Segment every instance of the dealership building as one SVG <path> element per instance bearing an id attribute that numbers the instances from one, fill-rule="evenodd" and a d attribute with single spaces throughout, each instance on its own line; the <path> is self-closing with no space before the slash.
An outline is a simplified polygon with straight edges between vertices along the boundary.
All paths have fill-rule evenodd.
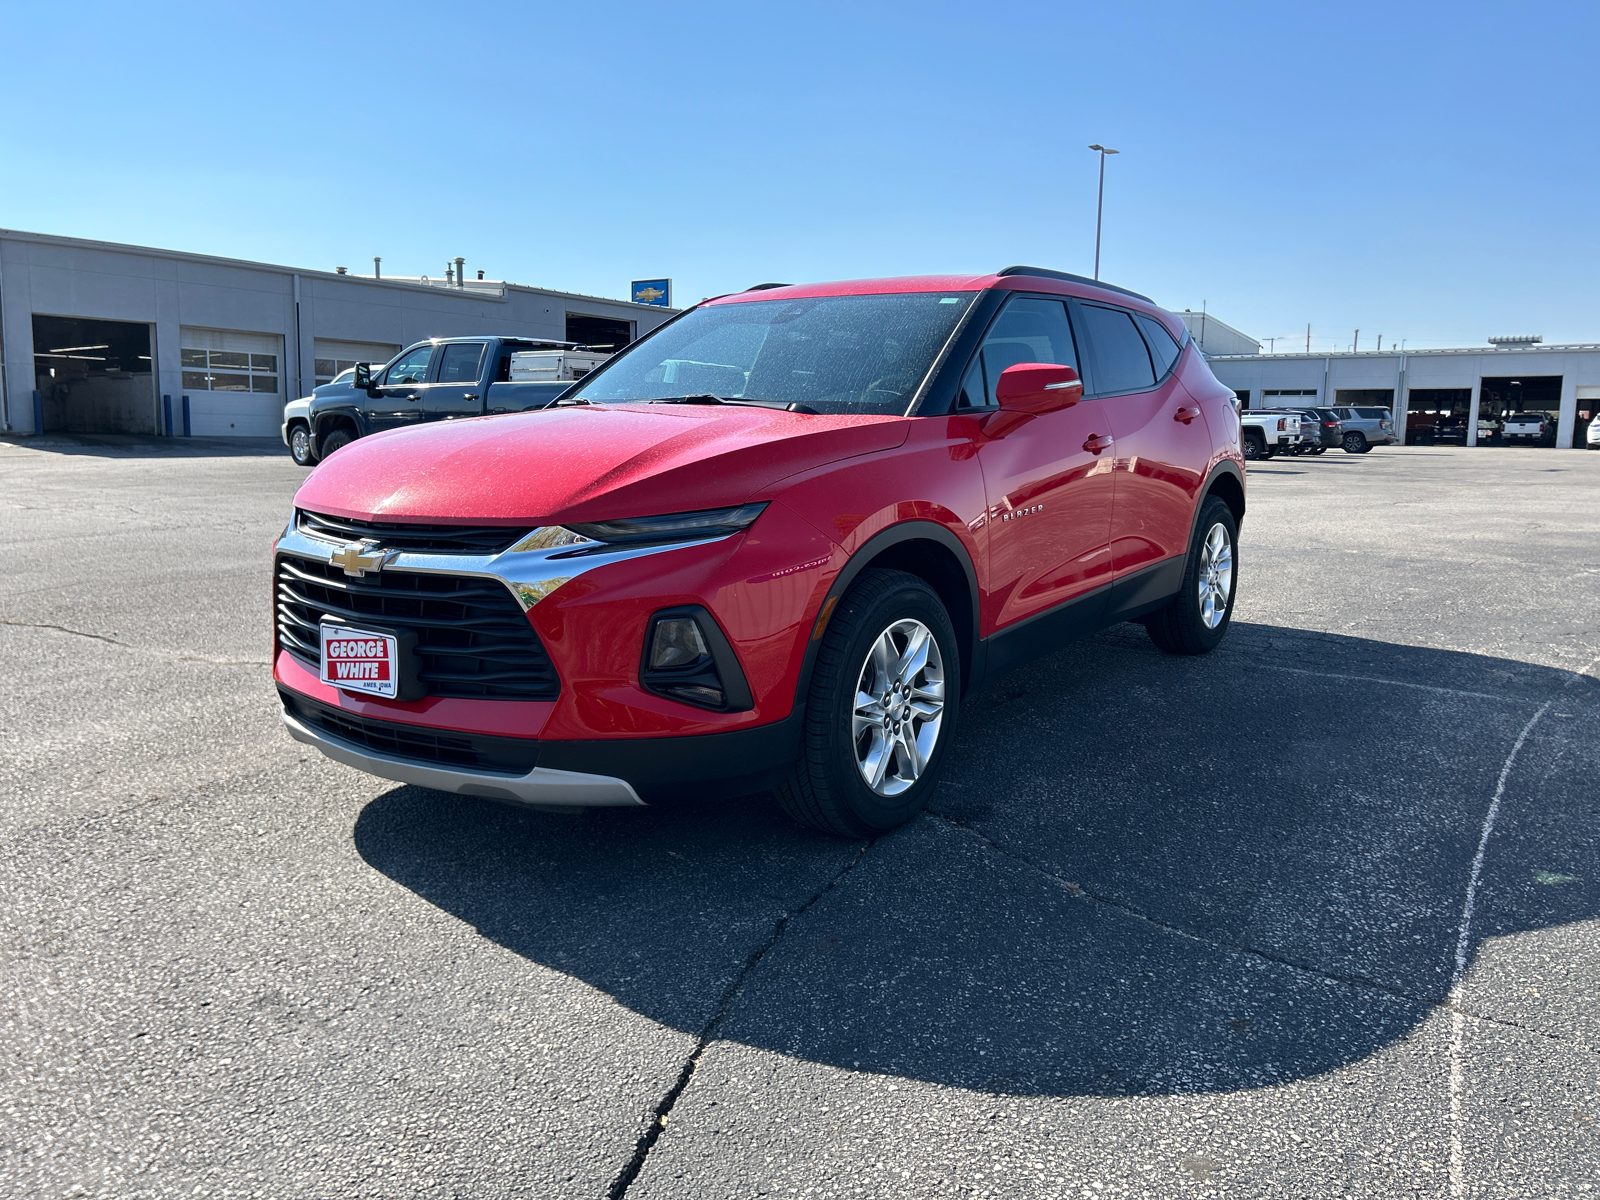
<path id="1" fill-rule="evenodd" d="M 488 280 L 457 258 L 442 279 L 382 276 L 379 261 L 368 274 L 313 270 L 0 229 L 0 425 L 7 434 L 54 432 L 276 436 L 284 404 L 359 361 L 385 362 L 406 345 L 435 336 L 502 334 L 620 348 L 671 318 L 671 309 Z"/>
<path id="2" fill-rule="evenodd" d="M 1218 379 L 1236 392 L 1245 407 L 1371 406 L 1389 408 L 1410 442 L 1426 441 L 1442 423 L 1464 429 L 1468 446 L 1493 441 L 1496 428 L 1510 413 L 1544 413 L 1549 429 L 1543 444 L 1562 448 L 1583 446 L 1588 425 L 1600 410 L 1600 343 L 1546 345 L 1537 335 L 1493 337 L 1485 347 L 1284 354 L 1261 354 L 1220 336 L 1203 348 Z M 1184 313 L 1197 344 L 1200 340 L 1192 314 Z"/>

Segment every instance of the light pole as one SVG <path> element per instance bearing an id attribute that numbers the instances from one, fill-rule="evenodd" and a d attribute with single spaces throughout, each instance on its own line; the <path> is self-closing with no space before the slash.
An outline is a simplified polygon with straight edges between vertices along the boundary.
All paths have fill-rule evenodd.
<path id="1" fill-rule="evenodd" d="M 1098 280 L 1100 261 L 1101 229 L 1102 225 L 1105 159 L 1107 155 L 1120 153 L 1116 150 L 1104 147 L 1098 144 L 1092 144 L 1088 148 L 1100 154 L 1095 247 L 1094 270 L 1094 279 Z"/>

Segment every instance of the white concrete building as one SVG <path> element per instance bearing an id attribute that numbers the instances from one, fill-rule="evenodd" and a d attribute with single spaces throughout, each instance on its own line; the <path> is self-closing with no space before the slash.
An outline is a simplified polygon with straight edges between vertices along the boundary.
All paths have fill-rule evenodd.
<path id="1" fill-rule="evenodd" d="M 1600 409 L 1600 344 L 1544 345 L 1533 337 L 1494 338 L 1498 344 L 1479 348 L 1416 349 L 1314 354 L 1233 354 L 1207 357 L 1216 376 L 1252 408 L 1366 405 L 1391 408 L 1397 430 L 1407 430 L 1411 441 L 1427 438 L 1442 417 L 1464 421 L 1468 444 L 1477 444 L 1481 420 L 1485 428 L 1512 412 L 1545 412 L 1553 419 L 1555 447 L 1583 446 L 1586 427 Z"/>
<path id="2" fill-rule="evenodd" d="M 193 436 L 276 436 L 283 405 L 356 361 L 384 361 L 406 345 L 433 336 L 504 334 L 622 346 L 669 320 L 675 310 L 481 279 L 376 278 L 0 229 L 0 426 L 10 434 L 46 431 L 156 433 L 184 431 L 184 414 Z"/>
<path id="3" fill-rule="evenodd" d="M 1208 357 L 1227 355 L 1254 355 L 1260 352 L 1260 342 L 1204 311 L 1198 312 L 1186 309 L 1179 314 L 1200 351 Z"/>

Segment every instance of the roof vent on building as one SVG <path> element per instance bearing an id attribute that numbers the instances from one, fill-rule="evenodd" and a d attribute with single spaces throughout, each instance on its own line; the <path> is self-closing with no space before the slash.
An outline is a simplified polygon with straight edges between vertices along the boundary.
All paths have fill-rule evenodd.
<path id="1" fill-rule="evenodd" d="M 344 266 L 336 266 L 336 274 L 343 275 L 347 274 L 348 268 Z"/>
<path id="2" fill-rule="evenodd" d="M 1544 342 L 1542 335 L 1499 335 L 1488 337 L 1488 343 L 1494 346 L 1507 347 L 1526 347 Z"/>

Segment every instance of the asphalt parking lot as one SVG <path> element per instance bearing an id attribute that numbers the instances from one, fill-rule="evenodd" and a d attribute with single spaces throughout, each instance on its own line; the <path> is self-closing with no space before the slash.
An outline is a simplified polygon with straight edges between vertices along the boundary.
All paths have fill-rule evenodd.
<path id="1" fill-rule="evenodd" d="M 760 802 L 557 818 L 387 783 L 325 761 L 281 732 L 269 679 L 269 548 L 303 472 L 265 443 L 0 442 L 0 799 L 7 851 L 0 863 L 0 1194 L 20 1196 L 519 1197 L 1585 1196 L 1600 1190 L 1600 453 L 1417 447 L 1253 464 L 1236 624 L 1221 651 L 1200 660 L 1162 656 L 1137 626 L 1121 626 L 1003 680 L 969 704 L 949 778 L 925 817 L 873 843 L 838 842 L 792 828 Z"/>

